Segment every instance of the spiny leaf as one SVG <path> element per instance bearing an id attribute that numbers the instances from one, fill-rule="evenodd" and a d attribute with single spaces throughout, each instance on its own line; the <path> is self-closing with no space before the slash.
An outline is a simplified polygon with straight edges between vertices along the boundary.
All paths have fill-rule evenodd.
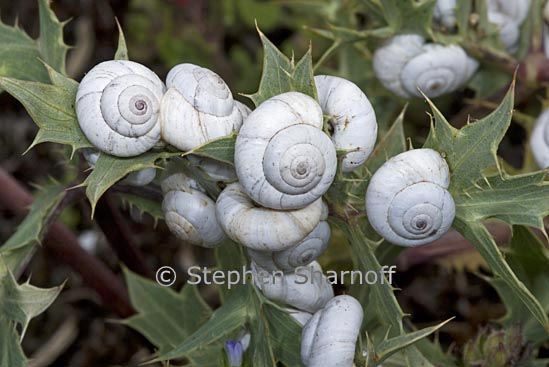
<path id="1" fill-rule="evenodd" d="M 433 121 L 430 133 L 423 148 L 431 148 L 444 154 L 452 175 L 450 189 L 452 193 L 458 193 L 469 188 L 482 178 L 482 174 L 487 168 L 497 165 L 496 151 L 511 122 L 514 100 L 514 83 L 513 83 L 499 107 L 488 116 L 474 123 L 470 123 L 458 130 L 451 126 L 446 119 L 431 101 L 427 99 L 433 113 Z"/>
<path id="2" fill-rule="evenodd" d="M 27 367 L 27 360 L 19 342 L 18 341 L 18 336 L 12 323 L 0 315 L 0 366 L 19 367 Z"/>
<path id="3" fill-rule="evenodd" d="M 402 335 L 382 341 L 375 349 L 377 358 L 376 362 L 381 363 L 392 355 L 401 350 L 407 347 L 432 334 L 448 323 L 451 319 L 431 327 L 426 328 L 413 332 Z"/>
<path id="4" fill-rule="evenodd" d="M 159 349 L 159 353 L 164 353 L 173 349 L 195 331 L 208 320 L 212 313 L 210 308 L 200 296 L 196 287 L 189 285 L 184 286 L 180 293 L 176 293 L 168 287 L 163 287 L 154 282 L 139 276 L 128 270 L 124 269 L 131 302 L 138 313 L 122 322 L 138 331 Z"/>
<path id="5" fill-rule="evenodd" d="M 192 150 L 185 153 L 184 155 L 190 155 L 190 154 L 213 159 L 221 162 L 230 164 L 234 166 L 234 147 L 236 140 L 236 134 L 216 139 L 206 143 Z"/>
<path id="6" fill-rule="evenodd" d="M 263 70 L 258 91 L 252 95 L 247 95 L 254 103 L 257 106 L 267 99 L 279 94 L 291 91 L 295 91 L 303 93 L 317 99 L 316 90 L 314 81 L 312 61 L 310 48 L 300 61 L 294 65 L 294 60 L 287 57 L 257 28 L 261 40 L 263 45 L 264 54 L 263 63 Z"/>
<path id="7" fill-rule="evenodd" d="M 73 152 L 78 149 L 91 146 L 78 124 L 74 107 L 77 83 L 73 81 L 50 69 L 49 69 L 54 85 L 36 82 L 0 77 L 0 86 L 21 102 L 31 117 L 40 129 L 29 149 L 40 143 L 47 142 L 53 142 L 71 146 Z"/>
<path id="8" fill-rule="evenodd" d="M 119 32 L 119 37 L 117 50 L 114 57 L 115 60 L 129 60 L 129 56 L 126 43 L 125 37 L 123 31 L 119 22 L 116 18 L 116 22 Z"/>
<path id="9" fill-rule="evenodd" d="M 128 193 L 123 193 L 119 195 L 122 200 L 123 205 L 132 209 L 138 210 L 140 214 L 148 214 L 154 219 L 155 225 L 160 220 L 164 219 L 164 216 L 160 202 L 141 196 Z"/>
<path id="10" fill-rule="evenodd" d="M 96 205 L 101 196 L 112 186 L 131 172 L 147 168 L 155 168 L 155 162 L 160 159 L 178 155 L 182 153 L 154 152 L 148 152 L 136 157 L 126 158 L 115 157 L 107 154 L 101 154 L 94 167 L 91 173 L 81 185 L 86 187 L 86 194 L 92 207 L 92 217 Z"/>
<path id="11" fill-rule="evenodd" d="M 203 347 L 220 340 L 239 329 L 245 324 L 248 316 L 248 307 L 250 300 L 250 287 L 246 286 L 240 286 L 227 300 L 220 308 L 215 311 L 210 319 L 196 331 L 182 342 L 174 349 L 166 353 L 161 353 L 156 359 L 150 362 L 157 362 L 181 358 Z"/>
<path id="12" fill-rule="evenodd" d="M 270 332 L 269 334 L 274 354 L 277 360 L 287 366 L 292 366 L 299 367 L 303 366 L 300 353 L 301 339 L 301 335 L 302 327 L 286 312 L 282 311 L 269 303 L 265 303 L 262 308 L 263 313 L 268 324 Z"/>
<path id="13" fill-rule="evenodd" d="M 55 300 L 61 291 L 63 286 L 46 289 L 42 289 L 31 285 L 27 282 L 21 285 L 17 284 L 16 280 L 11 271 L 0 279 L 0 309 L 4 317 L 22 326 L 21 340 L 24 336 L 30 320 L 45 311 Z"/>
<path id="14" fill-rule="evenodd" d="M 54 68 L 54 69 L 62 74 L 66 74 L 65 67 L 66 54 L 69 48 L 65 43 L 63 39 L 63 28 L 65 23 L 59 22 L 56 16 L 50 8 L 51 0 L 39 0 L 40 35 L 39 39 L 37 41 L 39 50 L 42 60 Z"/>
<path id="15" fill-rule="evenodd" d="M 0 249 L 0 254 L 7 266 L 12 272 L 17 273 L 22 262 L 32 250 L 35 244 L 40 243 L 45 229 L 46 225 L 65 195 L 64 187 L 58 184 L 52 183 L 40 189 L 30 209 L 30 212 L 19 226 L 16 231 Z"/>
<path id="16" fill-rule="evenodd" d="M 422 1 L 412 0 L 383 0 L 379 1 L 385 18 L 389 26 L 395 33 L 406 34 L 412 33 L 425 36 L 429 35 L 433 16 L 433 11 L 436 4 L 436 0 L 426 0 Z"/>

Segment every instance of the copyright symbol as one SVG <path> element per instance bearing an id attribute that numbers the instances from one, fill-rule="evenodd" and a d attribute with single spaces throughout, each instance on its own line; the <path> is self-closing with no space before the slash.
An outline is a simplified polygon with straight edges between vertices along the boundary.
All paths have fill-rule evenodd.
<path id="1" fill-rule="evenodd" d="M 176 273 L 174 269 L 168 266 L 164 266 L 160 268 L 159 268 L 156 273 L 156 280 L 159 285 L 166 287 L 168 287 L 174 284 L 177 278 Z"/>

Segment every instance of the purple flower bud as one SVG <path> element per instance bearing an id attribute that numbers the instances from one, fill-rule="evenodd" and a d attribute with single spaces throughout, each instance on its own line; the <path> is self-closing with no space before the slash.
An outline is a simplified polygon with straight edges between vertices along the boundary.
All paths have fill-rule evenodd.
<path id="1" fill-rule="evenodd" d="M 242 345 L 240 341 L 228 341 L 224 343 L 225 352 L 226 352 L 229 364 L 232 367 L 238 367 L 242 366 L 243 358 L 243 349 Z"/>

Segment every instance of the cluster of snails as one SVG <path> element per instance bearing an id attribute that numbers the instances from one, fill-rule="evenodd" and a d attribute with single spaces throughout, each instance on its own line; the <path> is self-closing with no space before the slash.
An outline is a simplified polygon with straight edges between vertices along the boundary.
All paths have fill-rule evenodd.
<path id="1" fill-rule="evenodd" d="M 367 97 L 354 83 L 338 77 L 321 75 L 314 78 L 319 100 L 298 92 L 288 92 L 271 97 L 252 111 L 233 99 L 230 89 L 218 75 L 207 69 L 189 64 L 178 65 L 169 72 L 165 86 L 155 74 L 144 66 L 128 61 L 108 61 L 95 66 L 82 80 L 76 96 L 76 110 L 79 123 L 89 140 L 101 153 L 125 157 L 134 156 L 169 144 L 185 152 L 214 139 L 236 133 L 234 166 L 209 159 L 191 155 L 186 158 L 216 181 L 224 181 L 224 188 L 215 201 L 199 183 L 182 172 L 171 172 L 162 179 L 161 188 L 164 196 L 162 206 L 167 225 L 178 238 L 197 246 L 212 247 L 221 245 L 227 237 L 247 248 L 254 274 L 279 272 L 284 275 L 272 282 L 255 282 L 265 297 L 288 307 L 287 311 L 303 328 L 302 359 L 308 367 L 331 365 L 351 366 L 363 316 L 362 306 L 350 296 L 334 296 L 333 289 L 316 260 L 328 246 L 331 232 L 328 222 L 328 207 L 322 198 L 336 177 L 338 166 L 337 150 L 347 151 L 339 161 L 342 174 L 349 173 L 364 163 L 372 152 L 377 138 L 377 126 L 375 112 Z M 390 242 L 403 246 L 417 246 L 437 239 L 451 227 L 455 211 L 453 199 L 448 192 L 449 168 L 439 153 L 428 149 L 418 149 L 403 153 L 388 160 L 372 177 L 366 195 L 366 210 L 373 228 Z M 296 282 L 296 269 L 305 266 L 318 276 L 311 276 L 307 282 Z M 100 153 L 91 151 L 86 156 L 92 166 Z M 336 344 L 327 336 L 331 334 L 343 335 Z M 154 174 L 139 173 L 149 181 L 154 178 Z"/>
<path id="2" fill-rule="evenodd" d="M 375 75 L 386 88 L 395 94 L 404 98 L 422 97 L 422 92 L 431 99 L 454 91 L 463 86 L 472 76 L 478 68 L 478 62 L 467 54 L 463 48 L 457 45 L 445 45 L 434 43 L 427 43 L 424 37 L 416 34 L 401 34 L 391 38 L 375 51 L 373 61 Z M 527 16 L 530 8 L 530 0 L 488 0 L 486 4 L 488 21 L 497 28 L 500 40 L 507 52 L 512 53 L 517 51 L 520 35 L 520 28 Z M 435 6 L 433 16 L 438 23 L 451 30 L 457 26 L 456 15 L 457 0 L 438 0 Z"/>

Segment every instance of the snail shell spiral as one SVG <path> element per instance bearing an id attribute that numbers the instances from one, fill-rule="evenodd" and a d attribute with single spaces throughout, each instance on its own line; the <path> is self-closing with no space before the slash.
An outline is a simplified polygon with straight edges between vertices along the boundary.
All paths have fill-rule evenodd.
<path id="1" fill-rule="evenodd" d="M 102 62 L 90 70 L 82 80 L 78 88 L 76 96 L 76 112 L 79 124 L 84 134 L 95 147 L 105 153 L 121 157 L 135 156 L 143 153 L 155 146 L 160 138 L 159 116 L 160 112 L 160 102 L 165 89 L 163 84 L 156 74 L 144 66 L 131 61 L 117 60 Z"/>
<path id="2" fill-rule="evenodd" d="M 394 93 L 405 98 L 415 97 L 422 97 L 420 90 L 428 97 L 433 98 L 456 90 L 468 81 L 478 67 L 478 62 L 468 56 L 462 48 L 456 45 L 446 46 L 438 44 L 426 44 L 424 39 L 417 35 L 399 35 L 392 38 L 383 46 L 375 51 L 373 63 L 375 73 L 377 77 L 385 87 Z"/>
<path id="3" fill-rule="evenodd" d="M 271 98 L 264 102 L 247 117 L 238 135 L 235 146 L 235 166 L 238 177 L 246 193 L 256 202 L 265 207 L 282 210 L 302 208 L 316 201 L 327 191 L 335 177 L 337 162 L 335 147 L 328 136 L 322 131 L 323 117 L 321 108 L 313 98 L 297 92 L 288 92 Z"/>
<path id="4" fill-rule="evenodd" d="M 307 268 L 300 268 L 300 273 L 282 274 L 274 274 L 271 272 L 267 272 L 252 262 L 252 271 L 255 284 L 259 288 L 266 298 L 278 303 L 290 306 L 298 310 L 313 313 L 324 307 L 327 302 L 334 297 L 333 289 L 326 277 L 322 272 L 320 265 L 316 262 L 311 263 Z M 304 276 L 308 279 L 306 281 L 302 280 Z"/>
<path id="5" fill-rule="evenodd" d="M 226 234 L 235 241 L 249 248 L 262 251 L 280 251 L 293 246 L 305 238 L 315 227 L 319 223 L 322 211 L 322 203 L 320 199 L 303 208 L 286 211 L 280 211 L 259 207 L 248 197 L 240 183 L 231 183 L 225 188 L 218 197 L 216 207 L 217 217 Z"/>
<path id="6" fill-rule="evenodd" d="M 355 354 L 356 345 L 358 338 L 363 318 L 363 310 L 361 304 L 351 296 L 343 295 L 332 298 L 325 306 L 322 310 L 316 312 L 303 328 L 302 333 L 301 356 L 303 362 L 306 367 L 322 367 L 327 366 L 352 367 Z"/>
<path id="7" fill-rule="evenodd" d="M 202 192 L 200 186 L 193 180 L 183 174 L 179 173 L 170 176 L 162 182 L 162 190 L 164 194 L 162 205 L 166 223 L 171 231 L 179 238 L 194 245 L 210 248 L 220 244 L 226 237 L 216 218 L 215 205 L 214 201 Z"/>
<path id="8" fill-rule="evenodd" d="M 320 104 L 324 114 L 331 116 L 330 123 L 333 129 L 332 140 L 337 150 L 353 150 L 342 159 L 342 172 L 350 172 L 357 168 L 365 162 L 373 150 L 377 137 L 377 123 L 374 110 L 366 95 L 354 83 L 342 78 L 324 75 L 314 76 Z"/>
<path id="9" fill-rule="evenodd" d="M 168 90 L 162 100 L 161 127 L 163 140 L 172 145 L 184 151 L 189 151 L 212 140 L 226 136 L 237 130 L 242 122 L 242 114 L 235 102 L 228 86 L 217 74 L 208 69 L 191 64 L 179 64 L 170 70 L 167 77 L 167 84 Z"/>
<path id="10" fill-rule="evenodd" d="M 530 138 L 530 146 L 536 162 L 539 167 L 543 169 L 549 167 L 549 109 L 547 109 L 539 116 L 536 122 L 534 129 Z"/>
<path id="11" fill-rule="evenodd" d="M 445 160 L 436 151 L 429 149 L 414 149 L 400 154 L 390 159 L 381 166 L 372 177 L 366 193 L 366 209 L 369 221 L 377 233 L 393 244 L 409 247 L 413 247 L 431 242 L 441 237 L 451 227 L 455 214 L 455 206 L 454 201 L 447 189 L 449 185 L 449 168 Z"/>
<path id="12" fill-rule="evenodd" d="M 331 234 L 330 226 L 327 221 L 328 215 L 328 209 L 326 204 L 322 201 L 322 213 L 321 220 L 313 230 L 301 241 L 297 244 L 285 250 L 272 252 L 252 250 L 254 249 L 248 249 L 248 253 L 255 263 L 265 270 L 270 271 L 275 271 L 279 270 L 285 272 L 292 272 L 299 267 L 308 265 L 319 257 L 325 250 L 328 246 Z"/>

